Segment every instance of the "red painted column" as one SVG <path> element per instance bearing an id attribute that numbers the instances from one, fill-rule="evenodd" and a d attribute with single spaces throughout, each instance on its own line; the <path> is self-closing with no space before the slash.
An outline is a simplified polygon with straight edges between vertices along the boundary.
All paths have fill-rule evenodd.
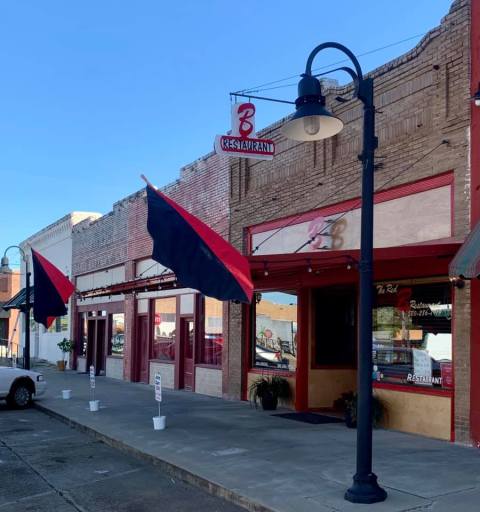
<path id="1" fill-rule="evenodd" d="M 471 284 L 471 371 L 470 415 L 471 433 L 473 442 L 478 446 L 480 442 L 480 280 L 474 280 Z M 470 149 L 471 171 L 471 221 L 472 229 L 480 219 L 480 109 L 472 100 L 471 107 L 471 132 Z M 480 81 L 480 0 L 471 0 L 471 92 L 472 96 L 478 89 Z"/>
<path id="2" fill-rule="evenodd" d="M 308 409 L 308 383 L 309 361 L 309 332 L 310 310 L 310 289 L 302 289 L 299 291 L 298 304 L 298 317 L 297 340 L 297 356 L 295 404 L 295 410 L 302 411 Z"/>

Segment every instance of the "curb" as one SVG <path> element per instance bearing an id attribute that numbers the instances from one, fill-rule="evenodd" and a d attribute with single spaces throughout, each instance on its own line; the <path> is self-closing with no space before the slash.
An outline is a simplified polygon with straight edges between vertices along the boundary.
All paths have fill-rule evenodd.
<path id="1" fill-rule="evenodd" d="M 34 403 L 34 407 L 38 410 L 60 421 L 77 430 L 103 442 L 108 445 L 138 459 L 146 461 L 153 465 L 157 466 L 169 475 L 203 490 L 214 496 L 221 498 L 236 505 L 246 509 L 250 512 L 277 512 L 276 510 L 265 506 L 251 500 L 243 495 L 229 489 L 217 483 L 208 480 L 181 467 L 144 452 L 132 446 L 97 431 L 66 416 L 37 403 Z"/>

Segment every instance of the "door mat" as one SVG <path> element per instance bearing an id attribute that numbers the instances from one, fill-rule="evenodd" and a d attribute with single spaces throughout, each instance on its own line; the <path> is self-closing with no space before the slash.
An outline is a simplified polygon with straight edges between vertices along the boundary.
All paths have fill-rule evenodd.
<path id="1" fill-rule="evenodd" d="M 289 413 L 275 414 L 271 416 L 279 417 L 312 424 L 344 423 L 344 420 L 340 418 L 313 413 L 305 412 L 301 412 L 297 413 Z"/>

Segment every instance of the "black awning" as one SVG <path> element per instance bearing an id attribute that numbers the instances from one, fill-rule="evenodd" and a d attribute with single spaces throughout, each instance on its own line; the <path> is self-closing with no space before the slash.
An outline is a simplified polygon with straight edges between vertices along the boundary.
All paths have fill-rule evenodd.
<path id="1" fill-rule="evenodd" d="M 18 293 L 7 302 L 3 304 L 2 308 L 7 311 L 14 309 L 18 309 L 25 312 L 25 306 L 26 292 L 24 287 Z M 30 287 L 30 304 L 32 305 L 34 301 L 34 287 Z"/>

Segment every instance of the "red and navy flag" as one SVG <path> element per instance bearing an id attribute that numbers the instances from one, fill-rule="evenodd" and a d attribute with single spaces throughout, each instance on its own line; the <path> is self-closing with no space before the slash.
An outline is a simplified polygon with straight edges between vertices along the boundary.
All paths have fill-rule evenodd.
<path id="1" fill-rule="evenodd" d="M 147 229 L 153 240 L 153 251 L 152 258 L 174 272 L 182 286 L 193 288 L 205 295 L 221 300 L 237 300 L 243 302 L 251 302 L 253 290 L 248 261 L 229 243 L 209 227 L 154 187 L 148 183 L 147 189 L 148 215 Z"/>
<path id="2" fill-rule="evenodd" d="M 74 286 L 62 272 L 49 261 L 37 252 L 32 249 L 32 255 L 34 278 L 34 295 L 33 314 L 35 321 L 42 324 L 47 328 L 50 326 L 56 317 L 66 315 L 68 310 L 65 305 L 75 289 Z"/>

